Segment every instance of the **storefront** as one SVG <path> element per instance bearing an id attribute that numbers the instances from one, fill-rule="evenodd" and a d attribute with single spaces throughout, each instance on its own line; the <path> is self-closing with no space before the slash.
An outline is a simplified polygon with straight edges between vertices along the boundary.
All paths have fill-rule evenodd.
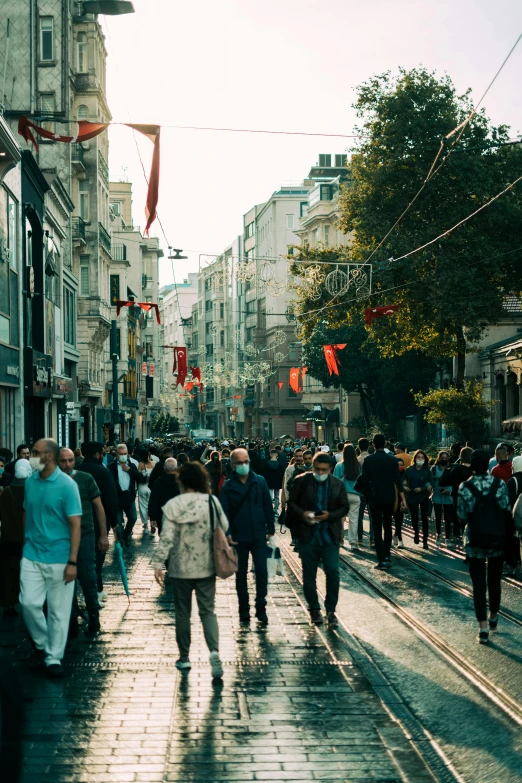
<path id="1" fill-rule="evenodd" d="M 39 438 L 48 436 L 48 406 L 53 394 L 52 377 L 52 357 L 31 348 L 24 348 L 24 381 L 25 403 L 25 440 L 29 443 L 33 443 Z"/>

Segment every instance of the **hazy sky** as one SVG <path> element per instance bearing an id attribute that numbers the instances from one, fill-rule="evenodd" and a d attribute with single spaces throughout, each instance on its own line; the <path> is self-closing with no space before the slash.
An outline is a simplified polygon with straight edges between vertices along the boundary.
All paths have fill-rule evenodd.
<path id="1" fill-rule="evenodd" d="M 101 18 L 107 32 L 109 105 L 115 121 L 332 133 L 351 134 L 355 120 L 353 109 L 354 88 L 374 74 L 422 65 L 451 76 L 460 92 L 471 86 L 475 100 L 479 98 L 522 30 L 522 2 L 518 0 L 325 0 L 220 0 L 134 0 L 135 15 Z M 170 244 L 184 249 L 190 260 L 176 266 L 176 280 L 197 269 L 199 252 L 220 253 L 242 229 L 242 216 L 256 203 L 264 202 L 281 183 L 301 181 L 321 152 L 344 152 L 350 140 L 183 130 L 162 128 L 161 187 L 158 211 Z M 522 106 L 520 82 L 522 71 L 522 41 L 487 97 L 485 105 L 494 122 L 510 124 L 515 132 L 522 129 Z M 134 221 L 143 227 L 146 186 L 132 131 L 114 127 L 111 131 L 110 166 L 112 179 L 125 177 L 134 184 Z M 152 145 L 146 139 L 138 140 L 147 172 L 150 165 Z M 161 283 L 172 281 L 170 262 L 162 261 Z M 155 233 L 163 239 L 156 223 Z"/>

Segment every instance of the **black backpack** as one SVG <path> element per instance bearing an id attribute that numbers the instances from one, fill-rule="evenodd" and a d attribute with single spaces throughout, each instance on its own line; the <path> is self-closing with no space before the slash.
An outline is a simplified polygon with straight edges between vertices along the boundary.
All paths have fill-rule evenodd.
<path id="1" fill-rule="evenodd" d="M 485 549 L 491 549 L 504 550 L 506 534 L 506 513 L 500 506 L 495 496 L 501 483 L 499 479 L 494 479 L 487 494 L 483 495 L 471 479 L 462 484 L 470 491 L 475 498 L 475 503 L 472 512 L 468 514 L 469 534 L 470 546 Z"/>

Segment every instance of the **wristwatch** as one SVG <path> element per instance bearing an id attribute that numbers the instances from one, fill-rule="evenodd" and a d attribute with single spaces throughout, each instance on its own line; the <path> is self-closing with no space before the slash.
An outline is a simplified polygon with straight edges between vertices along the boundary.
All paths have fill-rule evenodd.
<path id="1" fill-rule="evenodd" d="M 72 566 L 77 567 L 77 562 L 69 560 L 66 564 Z"/>

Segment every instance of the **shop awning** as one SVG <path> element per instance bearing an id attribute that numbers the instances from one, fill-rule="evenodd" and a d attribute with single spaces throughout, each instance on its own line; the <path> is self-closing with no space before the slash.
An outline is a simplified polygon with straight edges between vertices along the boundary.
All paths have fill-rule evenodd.
<path id="1" fill-rule="evenodd" d="M 518 432 L 522 431 L 522 415 L 519 415 L 506 420 L 502 422 L 503 428 L 504 433 L 511 433 Z"/>
<path id="2" fill-rule="evenodd" d="M 340 421 L 340 412 L 338 408 L 334 408 L 336 409 L 330 411 L 327 416 L 327 422 L 332 423 L 339 423 Z"/>

